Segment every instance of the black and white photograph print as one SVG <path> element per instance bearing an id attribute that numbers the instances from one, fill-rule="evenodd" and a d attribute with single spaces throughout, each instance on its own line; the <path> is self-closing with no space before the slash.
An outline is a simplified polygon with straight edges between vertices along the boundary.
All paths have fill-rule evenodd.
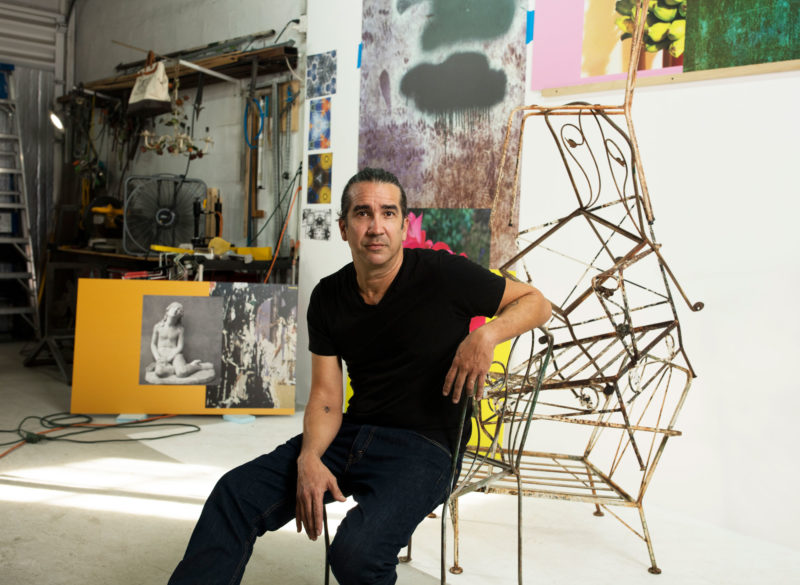
<path id="1" fill-rule="evenodd" d="M 297 338 L 297 286 L 279 284 L 228 283 L 212 283 L 211 297 L 220 299 L 223 305 L 221 362 L 218 382 L 206 388 L 206 408 L 294 408 L 295 392 L 295 362 Z"/>
<path id="2" fill-rule="evenodd" d="M 142 300 L 142 322 L 140 352 L 139 383 L 161 385 L 205 385 L 211 383 L 217 378 L 220 363 L 222 331 L 220 325 L 222 321 L 222 300 L 208 297 L 157 295 L 143 295 Z"/>
<path id="3" fill-rule="evenodd" d="M 305 236 L 310 239 L 319 240 L 330 240 L 331 234 L 331 221 L 332 214 L 331 209 L 310 209 L 308 208 L 303 210 L 302 217 L 302 223 Z"/>

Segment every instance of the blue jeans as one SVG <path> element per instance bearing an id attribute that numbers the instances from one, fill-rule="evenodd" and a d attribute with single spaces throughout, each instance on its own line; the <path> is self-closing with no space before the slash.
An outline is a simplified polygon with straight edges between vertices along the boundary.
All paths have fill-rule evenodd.
<path id="1" fill-rule="evenodd" d="M 322 460 L 334 475 L 342 492 L 353 497 L 357 505 L 349 510 L 338 529 L 329 551 L 330 568 L 341 585 L 371 584 L 390 585 L 396 582 L 397 554 L 407 543 L 417 525 L 447 497 L 451 466 L 451 454 L 445 447 L 413 431 L 399 429 L 344 423 Z M 218 482 L 207 501 L 189 542 L 185 555 L 170 579 L 169 585 L 232 585 L 240 583 L 256 538 L 268 531 L 276 530 L 295 518 L 297 468 L 296 463 L 302 444 L 302 435 L 297 435 L 273 451 L 226 473 Z"/>

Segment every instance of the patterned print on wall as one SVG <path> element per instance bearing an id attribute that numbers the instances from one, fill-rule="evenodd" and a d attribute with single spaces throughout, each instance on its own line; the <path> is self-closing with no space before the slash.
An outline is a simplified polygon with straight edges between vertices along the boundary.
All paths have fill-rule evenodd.
<path id="1" fill-rule="evenodd" d="M 308 182 L 307 203 L 311 204 L 316 203 L 331 203 L 332 152 L 317 154 L 312 154 L 308 156 Z"/>
<path id="2" fill-rule="evenodd" d="M 307 238 L 317 240 L 330 240 L 331 232 L 331 225 L 332 211 L 330 208 L 326 209 L 307 209 L 303 209 L 302 220 L 304 233 Z"/>
<path id="3" fill-rule="evenodd" d="M 316 100 L 311 100 L 309 103 L 310 114 L 309 121 L 309 150 L 323 150 L 331 148 L 331 99 L 327 97 Z"/>
<path id="4" fill-rule="evenodd" d="M 307 56 L 307 95 L 308 99 L 336 94 L 336 80 L 337 68 L 336 51 Z"/>

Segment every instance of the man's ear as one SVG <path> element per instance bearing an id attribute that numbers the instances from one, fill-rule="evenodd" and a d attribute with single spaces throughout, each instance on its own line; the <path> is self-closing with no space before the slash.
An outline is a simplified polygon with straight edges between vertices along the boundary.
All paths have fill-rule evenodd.
<path id="1" fill-rule="evenodd" d="M 343 218 L 339 218 L 338 223 L 340 231 L 341 236 L 343 241 L 347 241 L 346 230 L 346 220 Z"/>
<path id="2" fill-rule="evenodd" d="M 409 224 L 409 218 L 406 216 L 403 220 L 403 225 L 401 233 L 402 233 L 402 240 L 400 241 L 404 241 L 407 239 Z"/>

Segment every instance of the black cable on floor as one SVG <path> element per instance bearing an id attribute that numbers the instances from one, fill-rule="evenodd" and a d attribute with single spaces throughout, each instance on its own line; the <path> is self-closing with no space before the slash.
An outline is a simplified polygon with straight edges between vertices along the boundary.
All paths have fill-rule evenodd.
<path id="1" fill-rule="evenodd" d="M 43 416 L 26 416 L 18 425 L 16 429 L 0 429 L 0 433 L 16 434 L 18 438 L 13 441 L 0 443 L 0 447 L 15 445 L 1 454 L 0 458 L 27 443 L 37 443 L 45 441 L 59 441 L 92 444 L 115 442 L 133 442 L 159 440 L 199 432 L 201 428 L 195 424 L 171 422 L 166 423 L 154 421 L 170 418 L 175 415 L 166 415 L 151 417 L 146 419 L 114 423 L 94 423 L 92 417 L 87 415 L 62 412 Z M 148 428 L 180 428 L 187 429 L 153 437 L 82 440 L 68 437 L 124 427 Z M 24 428 L 25 424 L 32 420 L 37 422 L 44 430 L 35 431 Z M 60 431 L 66 431 L 59 434 L 50 436 L 50 434 Z"/>

